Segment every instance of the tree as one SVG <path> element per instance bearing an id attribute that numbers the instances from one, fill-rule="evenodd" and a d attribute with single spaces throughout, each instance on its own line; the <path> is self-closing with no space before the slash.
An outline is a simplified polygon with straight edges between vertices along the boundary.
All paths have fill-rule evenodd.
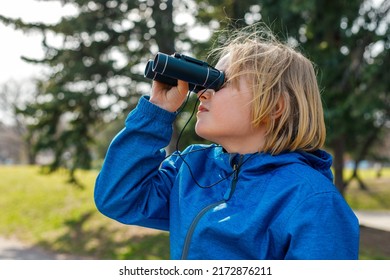
<path id="1" fill-rule="evenodd" d="M 356 90 L 356 94 L 360 95 L 359 99 L 360 103 L 357 103 L 354 107 L 354 115 L 364 116 L 359 121 L 359 127 L 354 127 L 358 130 L 354 132 L 355 137 L 346 139 L 348 147 L 356 147 L 356 149 L 349 151 L 354 160 L 354 169 L 352 175 L 344 183 L 346 188 L 353 179 L 357 180 L 361 189 L 365 190 L 368 188 L 358 174 L 359 163 L 365 159 L 370 158 L 377 162 L 384 162 L 389 160 L 389 154 L 385 151 L 377 147 L 386 147 L 386 137 L 388 140 L 390 124 L 390 101 L 389 86 L 384 81 L 388 81 L 390 77 L 388 71 L 384 71 L 384 65 L 388 65 L 390 57 L 387 52 L 381 52 L 380 54 L 372 58 L 366 67 L 364 72 L 359 75 L 361 82 L 360 88 Z M 373 94 L 376 98 L 372 98 Z M 374 90 L 377 92 L 372 92 Z"/>
<path id="2" fill-rule="evenodd" d="M 54 160 L 49 166 L 51 172 L 64 165 L 70 170 L 71 180 L 75 181 L 74 172 L 77 168 L 90 168 L 92 160 L 92 146 L 96 129 L 131 109 L 140 95 L 146 92 L 142 68 L 154 49 L 172 53 L 175 35 L 166 31 L 173 30 L 172 19 L 172 1 L 94 0 L 63 0 L 63 4 L 76 6 L 79 13 L 75 17 L 63 18 L 59 23 L 52 25 L 37 23 L 25 23 L 19 19 L 15 20 L 0 16 L 1 21 L 23 31 L 37 30 L 45 36 L 42 43 L 45 51 L 45 59 L 39 60 L 24 57 L 24 59 L 32 63 L 39 63 L 49 66 L 51 72 L 46 78 L 37 82 L 38 96 L 37 102 L 29 104 L 22 113 L 35 120 L 28 129 L 37 133 L 37 142 L 34 148 L 38 151 L 50 150 L 54 152 Z M 49 41 L 48 37 L 53 34 L 62 40 L 61 46 L 57 47 Z M 167 12 L 153 13 L 154 9 Z"/>
<path id="3" fill-rule="evenodd" d="M 345 188 L 343 177 L 343 162 L 345 153 L 359 150 L 368 150 L 367 144 L 372 145 L 373 142 L 368 140 L 379 135 L 380 130 L 375 116 L 381 111 L 387 111 L 389 105 L 388 100 L 389 88 L 385 86 L 387 79 L 382 75 L 376 75 L 380 72 L 386 73 L 384 61 L 388 60 L 389 36 L 387 32 L 389 21 L 389 5 L 390 1 L 386 0 L 379 7 L 375 7 L 368 1 L 347 1 L 327 2 L 323 5 L 317 3 L 316 7 L 304 29 L 302 41 L 304 46 L 321 71 L 320 84 L 324 91 L 324 103 L 326 107 L 326 119 L 328 126 L 328 145 L 332 148 L 334 155 L 335 182 L 342 194 Z M 373 46 L 382 42 L 385 46 L 376 57 L 372 50 Z M 322 19 L 321 15 L 328 15 Z M 370 135 L 375 131 L 376 135 Z M 375 80 L 375 84 L 370 83 Z"/>

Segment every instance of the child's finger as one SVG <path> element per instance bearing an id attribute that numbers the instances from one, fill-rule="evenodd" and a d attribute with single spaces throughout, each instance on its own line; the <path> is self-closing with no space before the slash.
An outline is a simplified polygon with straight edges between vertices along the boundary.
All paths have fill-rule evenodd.
<path id="1" fill-rule="evenodd" d="M 188 93 L 189 89 L 189 87 L 188 82 L 182 81 L 183 80 L 178 80 L 178 84 L 177 86 L 178 92 L 182 95 L 186 95 Z"/>

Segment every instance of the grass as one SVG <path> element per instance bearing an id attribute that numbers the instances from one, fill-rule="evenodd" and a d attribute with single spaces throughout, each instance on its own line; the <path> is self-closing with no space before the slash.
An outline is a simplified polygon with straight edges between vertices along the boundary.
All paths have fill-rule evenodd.
<path id="1" fill-rule="evenodd" d="M 167 233 L 133 226 L 124 226 L 102 215 L 96 210 L 93 199 L 93 187 L 97 171 L 78 171 L 75 176 L 86 187 L 82 188 L 66 183 L 68 175 L 64 172 L 58 172 L 48 175 L 40 173 L 39 167 L 33 166 L 0 166 L 0 208 L 3 212 L 0 216 L 0 236 L 15 237 L 31 245 L 38 245 L 53 251 L 97 259 L 169 259 L 169 238 Z M 360 175 L 370 188 L 369 192 L 361 191 L 355 181 L 348 188 L 345 194 L 347 202 L 355 209 L 390 209 L 390 169 L 385 169 L 382 178 L 377 179 L 373 171 L 363 171 Z M 360 259 L 384 259 L 388 258 L 369 248 L 361 248 Z"/>
<path id="2" fill-rule="evenodd" d="M 67 173 L 59 172 L 48 175 L 40 173 L 40 168 L 33 166 L 0 166 L 0 209 L 4 212 L 0 216 L 0 235 L 17 238 L 29 244 L 39 245 L 54 251 L 98 259 L 165 259 L 169 258 L 168 234 L 161 232 L 130 226 L 124 226 L 103 216 L 96 210 L 93 198 L 93 187 L 97 172 L 91 171 L 79 171 L 76 175 L 78 179 L 85 186 L 84 190 L 67 182 Z"/>
<path id="3" fill-rule="evenodd" d="M 345 197 L 347 201 L 352 208 L 356 210 L 390 210 L 390 168 L 384 169 L 381 177 L 377 178 L 374 170 L 369 169 L 360 171 L 359 175 L 368 187 L 367 191 L 362 190 L 356 180 L 352 181 L 348 187 L 345 193 Z M 347 169 L 345 177 L 348 178 L 351 172 Z"/>

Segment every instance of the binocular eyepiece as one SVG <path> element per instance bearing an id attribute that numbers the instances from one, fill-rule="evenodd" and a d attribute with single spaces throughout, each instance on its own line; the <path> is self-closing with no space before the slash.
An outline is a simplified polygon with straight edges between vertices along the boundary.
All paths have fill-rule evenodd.
<path id="1" fill-rule="evenodd" d="M 224 73 L 209 65 L 205 62 L 191 57 L 176 53 L 172 56 L 160 52 L 155 56 L 154 60 L 149 60 L 146 66 L 144 74 L 145 77 L 173 86 L 177 86 L 177 80 L 182 80 L 189 83 L 189 90 L 196 93 L 205 89 L 210 89 L 219 90 L 225 82 L 225 77 Z"/>

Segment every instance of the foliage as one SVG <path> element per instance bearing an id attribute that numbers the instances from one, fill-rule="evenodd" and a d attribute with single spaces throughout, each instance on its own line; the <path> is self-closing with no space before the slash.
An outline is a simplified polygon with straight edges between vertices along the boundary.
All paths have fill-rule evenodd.
<path id="1" fill-rule="evenodd" d="M 139 87 L 144 80 L 141 68 L 155 43 L 151 38 L 151 7 L 138 1 L 103 1 L 69 0 L 62 3 L 76 6 L 79 12 L 77 16 L 62 19 L 58 24 L 48 25 L 37 23 L 25 23 L 20 20 L 13 20 L 0 17 L 3 22 L 14 25 L 16 29 L 29 30 L 39 30 L 44 36 L 42 44 L 45 51 L 45 58 L 41 60 L 24 58 L 33 63 L 41 63 L 48 66 L 52 70 L 47 78 L 37 83 L 38 95 L 37 102 L 31 104 L 21 112 L 25 115 L 30 117 L 30 133 L 36 137 L 35 150 L 40 151 L 51 150 L 54 154 L 54 161 L 50 166 L 51 171 L 55 170 L 62 166 L 70 169 L 72 173 L 78 168 L 90 168 L 92 160 L 91 146 L 95 141 L 95 131 L 105 122 L 115 118 L 122 113 L 130 110 L 134 105 L 134 101 L 130 96 L 139 96 L 142 92 Z M 53 34 L 64 41 L 60 47 L 53 46 L 47 38 Z"/>

